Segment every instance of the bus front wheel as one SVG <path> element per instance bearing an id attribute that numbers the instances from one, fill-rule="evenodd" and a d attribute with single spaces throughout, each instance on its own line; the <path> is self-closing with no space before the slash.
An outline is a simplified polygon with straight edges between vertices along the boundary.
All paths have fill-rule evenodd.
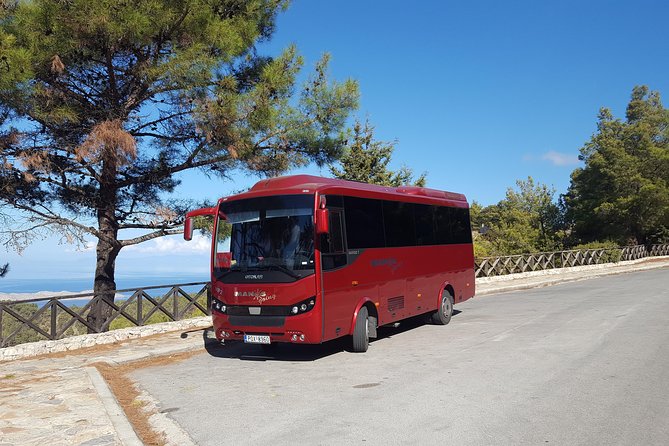
<path id="1" fill-rule="evenodd" d="M 369 316 L 368 309 L 363 306 L 358 312 L 358 314 L 355 325 L 352 338 L 352 350 L 355 352 L 365 352 L 368 350 L 369 342 Z"/>
<path id="2" fill-rule="evenodd" d="M 445 325 L 449 323 L 452 316 L 453 310 L 453 304 L 454 300 L 453 297 L 448 290 L 444 290 L 443 289 L 439 307 L 436 312 L 433 313 L 431 318 L 433 323 L 437 325 Z"/>

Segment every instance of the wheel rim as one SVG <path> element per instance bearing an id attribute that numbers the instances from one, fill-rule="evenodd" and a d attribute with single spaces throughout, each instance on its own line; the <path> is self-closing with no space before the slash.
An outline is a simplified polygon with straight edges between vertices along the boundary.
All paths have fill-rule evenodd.
<path id="1" fill-rule="evenodd" d="M 369 340 L 369 318 L 366 318 L 365 325 L 365 341 L 368 342 Z"/>
<path id="2" fill-rule="evenodd" d="M 450 313 L 450 309 L 451 303 L 448 295 L 444 295 L 442 299 L 442 312 L 444 316 L 448 316 Z"/>

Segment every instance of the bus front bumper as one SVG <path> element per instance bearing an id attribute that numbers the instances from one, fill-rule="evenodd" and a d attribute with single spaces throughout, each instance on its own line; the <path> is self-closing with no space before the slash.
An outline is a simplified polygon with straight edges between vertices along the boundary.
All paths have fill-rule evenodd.
<path id="1" fill-rule="evenodd" d="M 317 312 L 293 316 L 231 316 L 212 311 L 212 320 L 216 338 L 222 341 L 229 340 L 242 341 L 247 343 L 264 344 L 279 342 L 305 344 L 314 344 L 321 343 L 321 336 L 320 319 Z"/>

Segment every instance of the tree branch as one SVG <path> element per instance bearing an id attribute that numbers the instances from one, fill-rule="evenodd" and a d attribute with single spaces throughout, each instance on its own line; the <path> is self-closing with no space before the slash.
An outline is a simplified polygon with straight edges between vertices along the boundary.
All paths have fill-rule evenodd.
<path id="1" fill-rule="evenodd" d="M 89 226 L 84 225 L 73 220 L 62 217 L 44 206 L 40 204 L 44 211 L 40 211 L 34 207 L 14 202 L 11 204 L 16 208 L 35 215 L 44 221 L 45 225 L 50 225 L 71 226 L 90 234 L 99 239 L 105 238 L 105 236 L 94 228 Z M 111 243 L 115 240 L 109 239 Z"/>
<path id="2" fill-rule="evenodd" d="M 205 146 L 205 143 L 201 143 L 189 156 L 183 163 L 170 167 L 158 170 L 154 170 L 138 177 L 132 177 L 117 183 L 117 188 L 121 188 L 146 181 L 150 177 L 157 176 L 162 177 L 169 176 L 188 169 L 200 167 L 219 162 L 224 161 L 229 158 L 228 154 L 223 155 L 216 157 L 194 162 L 195 157 L 198 155 Z"/>
<path id="3" fill-rule="evenodd" d="M 119 241 L 121 246 L 123 247 L 137 244 L 153 239 L 168 235 L 180 234 L 183 231 L 174 229 L 164 229 L 140 236 L 135 238 L 123 240 Z"/>
<path id="4" fill-rule="evenodd" d="M 136 137 L 149 137 L 164 140 L 175 142 L 182 142 L 187 141 L 196 137 L 196 135 L 178 136 L 168 136 L 157 133 L 147 132 L 139 132 L 135 133 L 130 133 Z"/>
<path id="5" fill-rule="evenodd" d="M 164 122 L 166 120 L 173 119 L 173 118 L 185 115 L 189 115 L 191 113 L 188 111 L 182 111 L 175 113 L 156 119 L 156 120 L 144 123 L 141 125 L 127 131 L 134 136 L 136 132 L 138 132 L 144 128 Z"/>
<path id="6" fill-rule="evenodd" d="M 177 223 L 167 224 L 163 223 L 159 224 L 147 223 L 144 224 L 140 223 L 131 223 L 127 224 L 121 224 L 117 227 L 120 229 L 152 229 L 169 230 L 174 229 L 182 225 L 184 223 Z"/>

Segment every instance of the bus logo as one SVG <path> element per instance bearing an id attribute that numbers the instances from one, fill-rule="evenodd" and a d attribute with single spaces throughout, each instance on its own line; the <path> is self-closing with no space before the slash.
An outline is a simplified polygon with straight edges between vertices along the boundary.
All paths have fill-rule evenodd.
<path id="1" fill-rule="evenodd" d="M 277 296 L 273 294 L 269 294 L 265 291 L 260 289 L 252 291 L 235 291 L 234 294 L 235 297 L 249 297 L 251 298 L 260 304 L 270 300 L 274 300 Z"/>

